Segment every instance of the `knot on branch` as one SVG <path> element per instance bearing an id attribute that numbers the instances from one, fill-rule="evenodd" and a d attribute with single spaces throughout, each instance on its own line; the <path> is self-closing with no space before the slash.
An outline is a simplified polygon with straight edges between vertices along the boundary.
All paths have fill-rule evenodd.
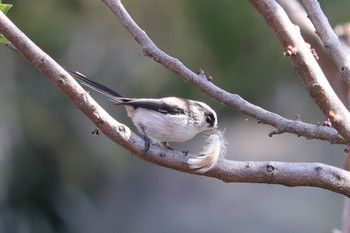
<path id="1" fill-rule="evenodd" d="M 275 167 L 273 165 L 269 164 L 268 165 L 267 163 L 266 168 L 267 173 L 273 173 L 275 171 Z"/>
<path id="2" fill-rule="evenodd" d="M 289 56 L 296 55 L 297 53 L 297 49 L 291 45 L 288 45 L 284 50 L 282 53 L 283 56 Z"/>
<path id="3" fill-rule="evenodd" d="M 269 137 L 273 137 L 272 136 L 277 134 L 281 134 L 282 133 L 278 130 L 272 130 L 268 135 Z"/>
<path id="4" fill-rule="evenodd" d="M 349 67 L 345 66 L 342 66 L 340 70 L 341 74 L 341 77 L 347 77 L 349 71 Z"/>

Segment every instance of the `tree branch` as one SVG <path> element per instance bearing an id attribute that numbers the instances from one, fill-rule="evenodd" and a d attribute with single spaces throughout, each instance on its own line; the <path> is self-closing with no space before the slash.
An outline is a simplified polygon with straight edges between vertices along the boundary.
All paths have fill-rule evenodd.
<path id="1" fill-rule="evenodd" d="M 300 121 L 287 119 L 275 113 L 270 112 L 258 106 L 252 104 L 240 97 L 239 95 L 230 93 L 220 88 L 215 85 L 202 75 L 197 74 L 193 72 L 184 65 L 177 59 L 168 55 L 157 47 L 154 43 L 147 35 L 144 30 L 139 27 L 126 10 L 120 0 L 102 0 L 113 12 L 118 18 L 122 24 L 142 47 L 145 54 L 146 55 L 152 58 L 183 78 L 189 83 L 195 86 L 205 93 L 222 103 L 247 115 L 257 119 L 259 123 L 269 124 L 277 129 L 275 134 L 280 134 L 286 132 L 291 133 L 311 139 L 315 139 L 326 140 L 333 144 L 346 144 L 346 141 L 338 135 L 337 131 L 332 128 L 304 123 Z"/>
<path id="2" fill-rule="evenodd" d="M 331 58 L 327 55 L 325 50 L 323 47 L 323 43 L 319 37 L 316 33 L 316 29 L 308 17 L 306 12 L 303 6 L 296 0 L 278 0 L 277 2 L 282 6 L 288 15 L 292 22 L 296 24 L 300 27 L 302 36 L 303 36 L 304 40 L 311 44 L 312 48 L 316 50 L 319 57 L 318 63 L 323 71 L 329 82 L 332 87 L 337 94 L 340 99 L 349 110 L 349 100 L 349 86 L 342 77 L 338 67 Z M 350 45 L 347 40 L 347 26 L 343 25 L 337 25 L 335 31 L 337 35 L 341 41 L 342 45 L 348 49 Z"/>
<path id="3" fill-rule="evenodd" d="M 129 128 L 115 120 L 107 113 L 76 83 L 74 79 L 67 74 L 65 70 L 56 63 L 51 57 L 46 54 L 27 37 L 0 11 L 0 32 L 15 45 L 19 53 L 38 69 L 44 73 L 98 128 L 108 137 L 128 150 L 136 155 L 137 157 L 162 166 L 168 167 L 180 171 L 190 173 L 195 173 L 185 164 L 186 158 L 182 152 L 168 150 L 164 148 L 154 145 L 150 145 L 150 150 L 146 153 L 143 151 L 144 143 L 142 139 L 130 131 Z M 330 190 L 350 197 L 350 173 L 338 168 L 322 164 L 270 162 L 240 162 L 221 159 L 215 168 L 202 175 L 218 178 L 226 182 L 240 182 L 263 183 L 279 184 L 289 186 L 308 186 L 317 187 Z"/>
<path id="4" fill-rule="evenodd" d="M 316 0 L 303 0 L 301 1 L 309 17 L 316 29 L 316 33 L 319 37 L 323 43 L 324 48 L 325 52 L 333 61 L 337 66 L 342 77 L 347 84 L 350 85 L 350 59 L 349 54 L 346 50 L 342 45 L 336 34 L 329 23 L 328 19 L 324 14 L 322 10 L 318 1 Z"/>
<path id="5" fill-rule="evenodd" d="M 323 112 L 331 121 L 332 125 L 347 142 L 350 142 L 350 113 L 339 99 L 327 80 L 310 49 L 310 45 L 307 44 L 301 36 L 299 27 L 293 24 L 292 23 L 283 9 L 275 0 L 251 0 L 249 1 L 252 5 L 262 16 L 278 40 L 279 40 L 283 47 L 287 49 L 290 54 L 290 59 L 295 69 L 298 73 L 303 84 L 311 96 Z"/>
<path id="6" fill-rule="evenodd" d="M 339 97 L 345 105 L 349 108 L 349 100 L 348 96 L 349 90 L 349 85 L 346 84 L 344 78 L 341 77 L 341 73 L 339 71 L 339 62 L 336 66 L 333 59 L 327 55 L 319 36 L 317 36 L 315 27 L 307 16 L 307 14 L 304 8 L 298 1 L 294 0 L 278 0 L 278 3 L 284 8 L 292 22 L 293 22 L 300 26 L 303 37 L 311 44 L 314 49 L 315 47 L 320 58 L 319 63 L 322 69 L 333 88 L 337 93 Z M 334 232 L 350 233 L 350 199 L 346 197 L 344 199 L 342 223 L 342 231 L 338 231 L 334 230 L 331 232 L 336 233 Z M 349 49 L 349 24 L 345 24 L 343 25 L 337 25 L 334 31 L 335 31 L 345 49 Z M 349 171 L 349 162 L 350 158 L 348 153 L 345 153 L 343 165 L 343 169 Z"/>
<path id="7" fill-rule="evenodd" d="M 297 186 L 305 186 L 320 187 L 331 190 L 335 192 L 344 194 L 349 197 L 350 191 L 350 182 L 349 184 L 350 173 L 342 169 L 336 168 L 331 166 L 318 163 L 296 163 L 274 162 L 246 162 L 228 161 L 224 160 L 219 162 L 217 167 L 211 171 L 209 171 L 210 175 L 217 173 L 222 180 L 226 182 L 247 182 L 277 184 L 281 184 L 292 187 Z M 236 175 L 232 177 L 231 173 L 236 173 Z"/>

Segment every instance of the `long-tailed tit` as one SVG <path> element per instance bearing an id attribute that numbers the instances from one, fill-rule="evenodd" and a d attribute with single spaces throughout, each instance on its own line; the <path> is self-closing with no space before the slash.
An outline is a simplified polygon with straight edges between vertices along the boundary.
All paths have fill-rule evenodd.
<path id="1" fill-rule="evenodd" d="M 122 105 L 126 108 L 128 115 L 132 120 L 137 129 L 144 135 L 146 151 L 149 147 L 150 139 L 155 142 L 159 143 L 161 146 L 169 148 L 168 142 L 183 142 L 189 140 L 199 133 L 207 131 L 216 131 L 217 125 L 217 116 L 214 110 L 206 104 L 202 102 L 176 97 L 166 97 L 157 99 L 147 98 L 127 98 L 107 87 L 86 77 L 86 76 L 78 72 L 74 72 L 66 69 L 71 75 L 85 85 L 99 92 L 108 97 L 117 105 Z M 219 155 L 219 151 L 216 155 L 214 152 L 214 159 L 196 157 L 192 164 L 190 158 L 188 162 L 193 169 L 208 168 L 212 168 L 215 164 Z"/>

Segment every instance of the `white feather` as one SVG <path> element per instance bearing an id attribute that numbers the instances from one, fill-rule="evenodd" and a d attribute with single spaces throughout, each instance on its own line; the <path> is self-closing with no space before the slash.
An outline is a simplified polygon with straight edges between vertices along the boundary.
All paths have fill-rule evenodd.
<path id="1" fill-rule="evenodd" d="M 212 130 L 208 132 L 205 145 L 202 152 L 201 151 L 199 155 L 193 156 L 187 160 L 187 163 L 191 169 L 197 169 L 196 172 L 199 173 L 204 173 L 208 171 L 213 168 L 216 164 L 219 158 L 219 157 L 224 155 L 226 151 L 226 141 L 223 135 L 223 132 L 219 130 Z"/>

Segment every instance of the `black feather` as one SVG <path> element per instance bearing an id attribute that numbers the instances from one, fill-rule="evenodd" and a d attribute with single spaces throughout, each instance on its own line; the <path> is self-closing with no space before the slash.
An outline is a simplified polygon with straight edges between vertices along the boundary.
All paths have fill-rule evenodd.
<path id="1" fill-rule="evenodd" d="M 132 100 L 121 103 L 121 105 L 128 105 L 134 107 L 135 109 L 139 108 L 143 108 L 151 110 L 157 111 L 164 114 L 170 114 L 174 115 L 181 114 L 185 114 L 185 113 L 184 109 L 162 102 L 157 101 L 153 101 L 149 99 L 143 100 L 136 100 L 130 99 Z"/>
<path id="2" fill-rule="evenodd" d="M 86 76 L 78 72 L 69 70 L 70 69 L 65 68 L 65 70 L 69 73 L 75 78 L 77 79 L 83 84 L 94 89 L 103 93 L 109 94 L 110 96 L 117 97 L 123 97 L 122 95 L 107 87 L 86 77 Z"/>

